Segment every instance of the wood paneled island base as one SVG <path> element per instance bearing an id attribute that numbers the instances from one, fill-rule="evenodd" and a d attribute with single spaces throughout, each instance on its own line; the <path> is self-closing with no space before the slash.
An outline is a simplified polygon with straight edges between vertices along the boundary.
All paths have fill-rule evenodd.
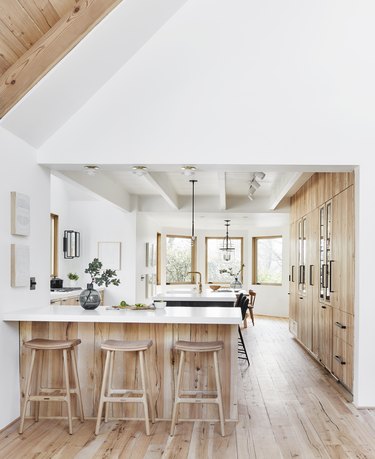
<path id="1" fill-rule="evenodd" d="M 79 338 L 83 341 L 77 350 L 78 358 L 78 369 L 81 386 L 85 417 L 96 417 L 105 356 L 100 347 L 101 343 L 108 339 L 135 340 L 151 339 L 153 344 L 147 353 L 146 363 L 150 373 L 152 397 L 157 419 L 171 419 L 175 384 L 178 366 L 178 356 L 172 345 L 178 340 L 205 341 L 223 340 L 225 348 L 219 352 L 219 362 L 223 392 L 224 415 L 226 420 L 238 421 L 237 400 L 237 375 L 238 371 L 237 356 L 237 325 L 230 323 L 142 323 L 50 321 L 39 321 L 20 321 L 21 356 L 20 361 L 21 392 L 23 399 L 26 374 L 30 357 L 29 351 L 22 346 L 23 342 L 34 338 L 67 339 Z M 212 360 L 207 358 L 207 354 L 192 354 L 188 358 L 185 368 L 183 388 L 210 390 L 215 388 L 214 371 Z M 141 387 L 135 353 L 123 355 L 119 354 L 116 359 L 113 387 Z M 63 377 L 61 359 L 52 351 L 44 363 L 45 373 L 42 379 L 42 387 L 63 387 Z M 190 419 L 218 420 L 217 406 L 197 404 L 181 404 L 179 420 Z M 110 416 L 123 419 L 143 419 L 143 408 L 137 403 L 133 404 L 111 404 Z M 49 403 L 41 402 L 40 417 L 66 417 L 65 408 L 61 402 Z M 77 417 L 76 401 L 74 396 L 73 405 L 73 415 Z M 33 415 L 33 405 L 28 414 Z M 222 312 L 225 308 L 218 308 Z"/>

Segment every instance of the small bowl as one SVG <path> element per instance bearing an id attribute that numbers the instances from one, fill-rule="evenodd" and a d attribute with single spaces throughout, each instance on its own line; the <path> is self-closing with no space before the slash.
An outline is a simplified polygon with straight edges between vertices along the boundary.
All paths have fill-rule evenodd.
<path id="1" fill-rule="evenodd" d="M 154 300 L 154 304 L 155 308 L 160 309 L 165 308 L 167 304 L 167 302 L 166 301 L 162 301 Z"/>
<path id="2" fill-rule="evenodd" d="M 214 291 L 218 290 L 220 287 L 220 285 L 210 285 L 210 288 Z"/>

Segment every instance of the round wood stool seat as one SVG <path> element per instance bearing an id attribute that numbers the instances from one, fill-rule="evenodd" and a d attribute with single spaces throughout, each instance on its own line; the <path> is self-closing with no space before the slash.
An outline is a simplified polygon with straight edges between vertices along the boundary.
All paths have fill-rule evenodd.
<path id="1" fill-rule="evenodd" d="M 150 436 L 149 405 L 151 412 L 151 419 L 154 424 L 155 417 L 150 388 L 148 366 L 145 362 L 145 353 L 153 344 L 152 340 L 125 341 L 121 340 L 107 340 L 101 344 L 101 349 L 106 352 L 106 357 L 102 381 L 95 433 L 97 435 L 99 434 L 100 426 L 104 404 L 106 403 L 104 421 L 107 422 L 109 415 L 109 403 L 134 403 L 139 402 L 143 404 L 145 418 L 146 434 Z M 141 389 L 129 389 L 125 388 L 117 389 L 113 389 L 113 381 L 115 352 L 134 352 L 138 353 L 140 371 Z"/>
<path id="2" fill-rule="evenodd" d="M 223 341 L 201 342 L 196 342 L 184 341 L 180 340 L 175 343 L 175 350 L 182 350 L 188 352 L 209 352 L 218 351 L 223 349 L 224 345 Z"/>
<path id="3" fill-rule="evenodd" d="M 63 340 L 41 339 L 32 339 L 32 340 L 25 342 L 24 345 L 27 348 L 39 350 L 52 350 L 69 349 L 80 344 L 81 340 L 80 339 L 68 340 Z"/>
<path id="4" fill-rule="evenodd" d="M 218 352 L 224 348 L 224 341 L 196 342 L 178 340 L 175 344 L 174 348 L 178 351 L 180 351 L 180 360 L 175 391 L 175 396 L 172 414 L 172 419 L 170 435 L 173 436 L 176 424 L 178 421 L 178 405 L 182 403 L 191 403 L 195 404 L 200 403 L 212 403 L 218 405 L 219 415 L 221 430 L 221 435 L 224 436 L 224 418 L 221 386 L 218 361 Z M 182 378 L 184 374 L 185 352 L 202 353 L 212 353 L 213 355 L 215 376 L 216 391 L 211 391 L 195 389 L 186 391 L 181 390 Z M 203 394 L 212 396 L 202 397 Z"/>
<path id="5" fill-rule="evenodd" d="M 131 341 L 113 340 L 108 340 L 101 344 L 101 349 L 105 350 L 114 351 L 134 352 L 139 351 L 145 351 L 153 345 L 152 340 Z"/>
<path id="6" fill-rule="evenodd" d="M 22 434 L 23 432 L 28 403 L 32 401 L 36 402 L 35 409 L 35 421 L 39 420 L 40 401 L 47 402 L 53 401 L 58 402 L 66 402 L 69 428 L 69 434 L 72 434 L 72 422 L 71 395 L 76 393 L 80 414 L 80 421 L 84 421 L 83 407 L 77 367 L 76 346 L 81 343 L 81 339 L 63 340 L 43 339 L 39 338 L 24 342 L 24 347 L 31 350 L 31 360 L 27 378 L 20 424 L 19 433 Z M 61 388 L 42 387 L 41 384 L 43 368 L 44 353 L 49 351 L 62 351 L 63 363 L 63 375 L 65 387 Z M 35 393 L 31 394 L 31 388 L 34 365 L 38 355 L 38 367 Z M 69 367 L 73 374 L 72 377 L 74 381 L 75 388 L 70 387 L 70 379 L 71 379 Z"/>

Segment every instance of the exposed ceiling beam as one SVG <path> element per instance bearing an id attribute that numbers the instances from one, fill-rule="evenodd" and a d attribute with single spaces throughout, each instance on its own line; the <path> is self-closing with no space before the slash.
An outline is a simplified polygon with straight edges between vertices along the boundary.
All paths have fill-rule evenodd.
<path id="1" fill-rule="evenodd" d="M 270 210 L 275 210 L 284 198 L 293 194 L 311 177 L 312 173 L 294 172 L 293 173 L 282 175 L 282 180 L 274 184 L 274 191 L 270 199 Z"/>
<path id="2" fill-rule="evenodd" d="M 176 210 L 179 210 L 178 200 L 178 196 L 173 188 L 169 182 L 167 182 L 165 177 L 163 173 L 151 172 L 153 173 L 148 173 L 143 176 L 155 189 L 165 200 L 170 206 Z"/>
<path id="3" fill-rule="evenodd" d="M 9 68 L 0 78 L 0 119 L 58 62 L 105 16 L 123 0 L 78 0 L 73 9 L 63 17 Z"/>
<path id="4" fill-rule="evenodd" d="M 222 171 L 220 171 L 219 173 L 218 171 L 219 191 L 219 206 L 220 210 L 226 210 L 227 206 L 226 197 L 226 173 Z"/>

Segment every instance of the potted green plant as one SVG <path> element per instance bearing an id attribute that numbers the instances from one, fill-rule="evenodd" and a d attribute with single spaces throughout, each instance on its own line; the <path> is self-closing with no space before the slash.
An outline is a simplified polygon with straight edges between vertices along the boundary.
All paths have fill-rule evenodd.
<path id="1" fill-rule="evenodd" d="M 100 286 L 105 285 L 106 288 L 111 284 L 117 286 L 121 283 L 117 276 L 116 270 L 108 269 L 103 269 L 102 262 L 98 258 L 94 258 L 92 262 L 89 263 L 88 268 L 86 268 L 84 272 L 90 275 L 91 279 L 91 283 L 87 284 L 87 289 L 81 292 L 80 297 L 80 302 L 81 306 L 85 309 L 94 309 L 99 306 L 100 302 L 100 294 L 94 288 L 94 284 L 100 287 Z"/>
<path id="2" fill-rule="evenodd" d="M 79 278 L 79 275 L 77 273 L 69 272 L 67 275 L 68 279 L 70 280 L 70 284 L 72 287 L 76 286 L 76 284 Z"/>

